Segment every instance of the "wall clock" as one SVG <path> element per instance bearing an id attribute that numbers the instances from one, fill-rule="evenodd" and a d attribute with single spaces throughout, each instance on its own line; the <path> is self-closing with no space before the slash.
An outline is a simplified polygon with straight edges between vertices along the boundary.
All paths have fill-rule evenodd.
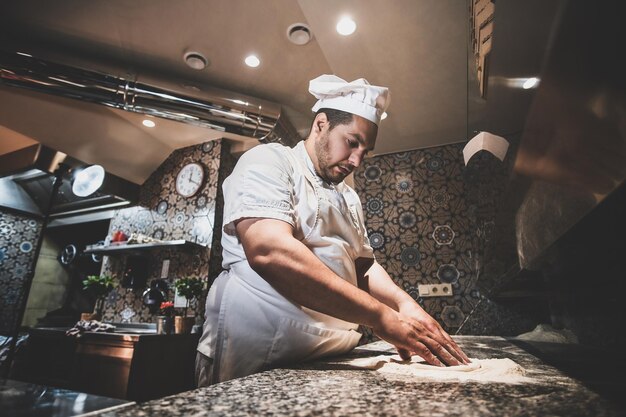
<path id="1" fill-rule="evenodd" d="M 203 184 L 205 175 L 203 166 L 199 163 L 188 163 L 181 168 L 177 175 L 175 184 L 177 193 L 184 197 L 190 197 L 194 195 L 199 191 Z"/>

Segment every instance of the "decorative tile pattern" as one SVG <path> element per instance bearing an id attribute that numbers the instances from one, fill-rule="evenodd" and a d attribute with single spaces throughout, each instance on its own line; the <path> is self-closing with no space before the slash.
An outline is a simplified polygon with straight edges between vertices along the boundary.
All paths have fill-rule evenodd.
<path id="1" fill-rule="evenodd" d="M 229 145 L 219 140 L 177 150 L 170 155 L 142 186 L 139 205 L 131 208 L 119 210 L 111 221 L 109 234 L 116 230 L 121 230 L 127 234 L 140 233 L 162 240 L 172 240 L 183 239 L 206 245 L 214 246 L 221 223 L 221 213 L 216 217 L 216 210 L 221 209 L 217 203 L 218 197 L 218 187 L 228 174 L 221 171 L 221 159 L 229 161 L 222 166 L 232 170 Z M 214 250 L 214 249 L 187 251 L 168 249 L 155 250 L 145 254 L 146 262 L 149 266 L 148 285 L 152 279 L 159 278 L 163 260 L 170 259 L 170 264 L 168 278 L 171 288 L 168 299 L 173 299 L 174 295 L 173 283 L 177 278 L 193 276 L 209 281 L 209 259 Z M 104 320 L 113 321 L 154 322 L 154 317 L 143 303 L 143 290 L 135 290 L 118 287 L 105 301 Z M 199 192 L 194 196 L 186 198 L 176 194 L 174 183 L 179 170 L 188 162 L 199 162 L 205 167 L 205 182 Z M 126 257 L 106 257 L 103 263 L 102 273 L 110 274 L 119 278 L 123 276 L 126 262 Z M 194 301 L 190 307 L 195 317 L 203 317 L 204 297 L 198 301 Z"/>
<path id="2" fill-rule="evenodd" d="M 40 234 L 42 225 L 41 221 L 26 217 L 0 211 L 0 335 L 12 335 L 15 329 L 21 324 L 17 322 L 20 311 L 24 308 L 26 301 L 25 295 L 26 291 L 25 281 L 32 271 L 35 263 L 35 247 Z"/>
<path id="3" fill-rule="evenodd" d="M 438 267 L 437 273 L 437 278 L 443 283 L 453 283 L 457 282 L 460 275 L 460 273 L 456 267 L 452 264 L 443 264 Z"/>
<path id="4" fill-rule="evenodd" d="M 449 225 L 440 225 L 436 226 L 432 235 L 433 238 L 438 245 L 451 245 L 455 237 L 455 233 Z"/>
<path id="5" fill-rule="evenodd" d="M 441 317 L 443 321 L 448 328 L 457 328 L 464 322 L 465 316 L 463 312 L 458 306 L 454 305 L 445 305 L 441 313 Z"/>
<path id="6" fill-rule="evenodd" d="M 472 312 L 481 298 L 476 279 L 484 270 L 484 258 L 490 255 L 497 204 L 507 180 L 508 169 L 506 165 L 482 158 L 474 158 L 468 167 L 464 166 L 462 155 L 463 143 L 374 157 L 365 161 L 355 172 L 355 187 L 362 201 L 370 240 L 378 261 L 388 272 L 397 284 L 415 299 L 450 332 L 454 332 Z M 417 288 L 419 284 L 441 283 L 452 283 L 454 296 L 442 298 L 419 298 Z M 374 340 L 369 330 L 363 329 L 366 333 L 363 342 Z M 492 275 L 502 274 L 502 269 L 492 270 Z"/>

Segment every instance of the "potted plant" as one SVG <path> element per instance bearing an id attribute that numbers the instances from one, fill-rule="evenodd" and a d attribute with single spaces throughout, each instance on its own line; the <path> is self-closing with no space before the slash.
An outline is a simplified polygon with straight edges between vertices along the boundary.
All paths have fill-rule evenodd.
<path id="1" fill-rule="evenodd" d="M 204 287 L 204 283 L 201 279 L 192 277 L 180 278 L 174 283 L 178 294 L 186 299 L 186 303 L 183 311 L 183 315 L 175 317 L 175 333 L 189 333 L 195 321 L 195 317 L 188 317 L 187 314 L 188 308 L 191 300 L 199 298 L 202 293 Z"/>
<path id="2" fill-rule="evenodd" d="M 160 311 L 161 315 L 157 317 L 157 334 L 168 334 L 172 333 L 174 321 L 174 311 L 175 313 L 174 304 L 172 301 L 165 301 L 160 304 Z"/>
<path id="3" fill-rule="evenodd" d="M 102 316 L 104 301 L 107 296 L 115 286 L 114 280 L 111 276 L 105 275 L 89 275 L 82 281 L 83 289 L 91 293 L 96 299 L 93 313 L 85 315 L 85 318 L 91 320 L 100 320 Z"/>

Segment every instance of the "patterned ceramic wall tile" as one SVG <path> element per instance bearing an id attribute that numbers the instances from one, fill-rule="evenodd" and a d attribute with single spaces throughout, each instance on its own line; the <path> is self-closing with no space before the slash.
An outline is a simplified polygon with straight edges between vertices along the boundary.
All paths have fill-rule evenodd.
<path id="1" fill-rule="evenodd" d="M 229 146 L 221 141 L 217 140 L 175 151 L 150 177 L 142 186 L 139 205 L 131 208 L 119 210 L 111 222 L 109 233 L 120 229 L 127 234 L 139 233 L 163 240 L 172 240 L 183 239 L 206 245 L 214 245 L 214 229 L 221 224 L 221 214 L 216 218 L 216 210 L 220 209 L 218 198 L 218 185 L 224 180 L 220 162 L 226 152 L 229 156 Z M 209 257 L 211 249 L 187 251 L 170 249 L 155 250 L 145 254 L 148 267 L 148 286 L 151 280 L 159 277 L 163 260 L 170 259 L 168 279 L 171 286 L 177 278 L 188 276 L 198 277 L 208 281 L 209 273 Z M 112 321 L 153 322 L 155 316 L 144 306 L 142 295 L 145 289 L 135 290 L 118 287 L 109 296 L 105 303 L 104 320 Z M 204 166 L 206 180 L 198 193 L 188 198 L 180 196 L 175 190 L 176 175 L 183 166 L 191 162 L 199 162 Z M 119 278 L 124 274 L 127 257 L 107 257 L 103 263 L 102 274 L 111 274 Z M 204 305 L 204 296 L 200 301 L 192 304 L 193 313 L 198 317 L 202 317 Z M 173 287 L 168 298 L 173 299 L 174 294 Z M 224 166 L 232 165 L 229 160 Z"/>
<path id="2" fill-rule="evenodd" d="M 35 249 L 41 230 L 42 224 L 39 220 L 0 211 L 0 335 L 12 335 L 19 323 L 17 322 L 19 314 L 26 302 L 25 295 L 26 290 L 25 281 L 31 273 L 35 263 Z"/>
<path id="3" fill-rule="evenodd" d="M 369 235 L 378 260 L 398 285 L 404 289 L 438 320 L 447 331 L 454 333 L 474 310 L 482 298 L 476 279 L 483 268 L 483 259 L 491 244 L 489 228 L 493 223 L 508 173 L 508 165 L 492 162 L 488 156 L 477 156 L 468 167 L 463 166 L 462 143 L 433 148 L 380 156 L 366 160 L 355 173 L 355 187 L 362 201 Z M 420 298 L 417 289 L 419 284 L 441 283 L 452 283 L 454 296 L 442 298 Z M 373 339 L 371 333 L 367 331 L 365 341 Z M 492 271 L 496 275 L 504 271 Z"/>

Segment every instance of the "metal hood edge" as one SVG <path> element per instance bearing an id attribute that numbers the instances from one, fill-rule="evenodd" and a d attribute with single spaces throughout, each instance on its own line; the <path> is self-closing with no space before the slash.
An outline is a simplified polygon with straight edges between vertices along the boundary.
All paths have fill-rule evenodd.
<path id="1" fill-rule="evenodd" d="M 287 145 L 294 145 L 299 139 L 296 130 L 281 112 L 281 106 L 275 103 L 215 88 L 208 88 L 189 90 L 164 81 L 158 85 L 143 83 L 139 81 L 51 62 L 37 58 L 23 52 L 8 52 L 0 50 L 0 84 L 27 89 L 40 92 L 95 103 L 115 108 L 178 121 L 222 131 L 256 138 L 263 142 L 278 142 Z"/>

